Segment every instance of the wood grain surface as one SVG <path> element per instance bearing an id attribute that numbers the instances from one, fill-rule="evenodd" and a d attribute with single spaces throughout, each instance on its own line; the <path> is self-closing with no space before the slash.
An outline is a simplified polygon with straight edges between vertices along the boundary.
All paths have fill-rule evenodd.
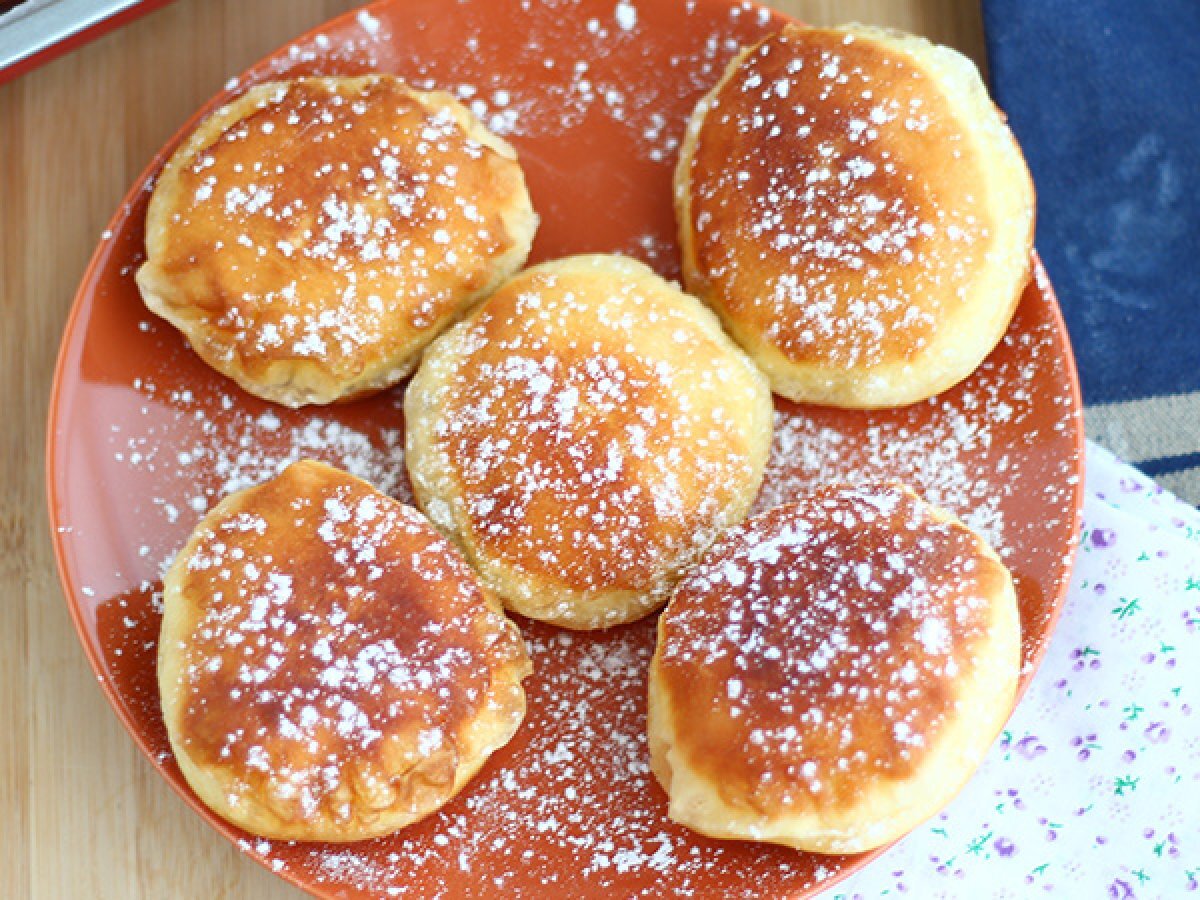
<path id="1" fill-rule="evenodd" d="M 181 0 L 0 89 L 0 366 L 0 758 L 0 898 L 283 898 L 299 894 L 243 856 L 192 813 L 142 758 L 103 698 L 76 638 L 55 572 L 45 505 L 44 432 L 54 359 L 74 291 L 102 230 L 122 195 L 150 156 L 226 79 L 297 34 L 357 4 L 343 0 Z M 860 21 L 898 26 L 957 47 L 982 63 L 983 41 L 978 0 L 778 0 L 777 7 L 810 22 Z"/>

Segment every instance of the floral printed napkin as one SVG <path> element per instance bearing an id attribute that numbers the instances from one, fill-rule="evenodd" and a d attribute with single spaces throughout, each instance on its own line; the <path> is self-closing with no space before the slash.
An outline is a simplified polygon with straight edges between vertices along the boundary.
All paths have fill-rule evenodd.
<path id="1" fill-rule="evenodd" d="M 1098 446 L 1089 445 L 1082 541 L 1067 601 L 1044 662 L 991 754 L 960 796 L 944 811 L 855 876 L 825 892 L 821 900 L 863 900 L 901 895 L 923 898 L 1024 898 L 1038 896 L 1126 900 L 1183 896 L 1200 889 L 1200 621 L 1200 514 Z"/>

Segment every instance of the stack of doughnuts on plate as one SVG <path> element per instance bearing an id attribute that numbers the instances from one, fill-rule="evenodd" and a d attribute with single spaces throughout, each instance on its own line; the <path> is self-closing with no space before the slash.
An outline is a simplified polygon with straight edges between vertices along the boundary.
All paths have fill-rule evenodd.
<path id="1" fill-rule="evenodd" d="M 649 757 L 674 819 L 708 836 L 780 843 L 819 853 L 861 852 L 893 840 L 939 809 L 969 777 L 1006 719 L 1016 694 L 1021 638 L 1012 578 L 994 551 L 966 526 L 899 483 L 828 484 L 746 521 L 762 481 L 773 429 L 772 390 L 795 401 L 865 409 L 913 404 L 966 379 L 1002 338 L 1030 274 L 1034 193 L 1020 151 L 969 61 L 918 38 L 861 26 L 824 30 L 793 25 L 739 52 L 688 122 L 674 181 L 684 288 L 621 256 L 575 256 L 523 269 L 538 223 L 515 152 L 448 94 L 416 91 L 392 76 L 315 77 L 255 86 L 210 116 L 178 149 L 159 177 L 147 216 L 147 260 L 136 277 L 147 306 L 180 329 L 201 358 L 254 395 L 289 406 L 330 403 L 390 388 L 415 371 L 405 393 L 406 461 L 421 513 L 326 465 L 302 460 L 268 482 L 229 496 L 203 519 L 167 573 L 158 680 L 170 743 L 186 780 L 215 812 L 256 835 L 349 842 L 395 831 L 439 808 L 518 730 L 530 661 L 510 612 L 570 629 L 603 629 L 662 612 L 649 677 Z"/>

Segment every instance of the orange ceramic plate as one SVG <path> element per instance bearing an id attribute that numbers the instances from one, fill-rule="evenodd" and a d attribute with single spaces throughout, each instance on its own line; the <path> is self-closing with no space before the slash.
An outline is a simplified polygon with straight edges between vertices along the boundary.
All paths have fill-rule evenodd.
<path id="1" fill-rule="evenodd" d="M 174 330 L 145 312 L 132 278 L 143 252 L 143 223 L 148 187 L 179 135 L 152 162 L 117 213 L 82 283 L 63 342 L 51 408 L 48 465 L 51 516 L 63 585 L 84 646 L 114 707 L 150 760 L 202 816 L 271 870 L 324 896 L 505 897 L 586 896 L 805 896 L 864 863 L 866 858 L 822 858 L 778 847 L 704 839 L 668 821 L 664 797 L 649 773 L 644 728 L 645 669 L 654 639 L 654 621 L 585 636 L 523 622 L 537 672 L 527 683 L 530 716 L 515 738 L 446 809 L 394 837 L 344 847 L 254 840 L 210 814 L 187 788 L 170 754 L 156 696 L 155 663 L 160 572 L 204 511 L 226 492 L 271 475 L 288 459 L 307 454 L 340 464 L 402 498 L 410 498 L 402 457 L 401 387 L 369 400 L 317 411 L 286 411 L 250 397 L 203 365 Z M 679 275 L 669 182 L 686 116 L 738 47 L 781 25 L 780 17 L 756 6 L 711 0 L 493 2 L 489 0 L 393 0 L 336 20 L 259 63 L 196 116 L 252 82 L 301 73 L 395 72 L 418 84 L 453 90 L 517 147 L 542 224 L 532 262 L 577 252 L 616 251 L 641 258 L 667 276 Z M 1040 266 L 1003 343 L 973 377 L 945 395 L 905 410 L 861 413 L 778 404 L 777 437 L 761 504 L 783 500 L 815 478 L 891 475 L 902 477 L 991 536 L 1016 576 L 1025 632 L 1026 679 L 1045 648 L 1066 588 L 1081 501 L 1081 405 L 1064 324 Z"/>

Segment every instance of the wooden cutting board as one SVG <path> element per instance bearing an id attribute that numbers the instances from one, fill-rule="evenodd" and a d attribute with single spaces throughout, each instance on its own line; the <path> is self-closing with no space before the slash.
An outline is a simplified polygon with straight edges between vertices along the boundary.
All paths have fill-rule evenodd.
<path id="1" fill-rule="evenodd" d="M 0 816 L 0 898 L 283 898 L 299 894 L 248 860 L 195 816 L 142 759 L 103 698 L 76 639 L 58 583 L 48 534 L 43 466 L 46 411 L 58 342 L 78 280 L 117 202 L 148 159 L 188 116 L 231 76 L 297 34 L 357 4 L 343 0 L 177 0 L 173 5 L 0 88 L 0 467 Z M 983 41 L 978 0 L 779 0 L 773 5 L 803 20 L 821 24 L 853 20 L 901 27 L 957 47 L 982 63 Z"/>

